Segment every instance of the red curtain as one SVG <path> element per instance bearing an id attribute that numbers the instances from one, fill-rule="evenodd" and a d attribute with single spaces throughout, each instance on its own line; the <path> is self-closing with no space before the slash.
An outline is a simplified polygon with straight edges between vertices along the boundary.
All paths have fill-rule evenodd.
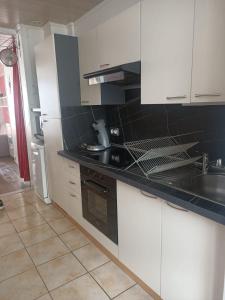
<path id="1" fill-rule="evenodd" d="M 27 144 L 25 128 L 23 112 L 23 104 L 21 95 L 20 84 L 19 72 L 18 68 L 18 64 L 16 63 L 13 67 L 13 85 L 14 95 L 15 113 L 16 127 L 17 139 L 18 161 L 19 165 L 20 177 L 26 181 L 30 181 L 29 164 L 27 148 Z M 16 48 L 14 45 L 14 51 L 16 54 Z"/>

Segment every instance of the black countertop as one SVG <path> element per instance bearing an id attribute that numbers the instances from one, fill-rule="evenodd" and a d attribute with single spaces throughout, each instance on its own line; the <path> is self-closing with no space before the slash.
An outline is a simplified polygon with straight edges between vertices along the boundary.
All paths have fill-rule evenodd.
<path id="1" fill-rule="evenodd" d="M 106 175 L 135 187 L 141 190 L 159 197 L 167 201 L 172 203 L 203 216 L 208 218 L 221 224 L 225 225 L 225 207 L 221 205 L 207 200 L 203 198 L 193 196 L 193 195 L 187 192 L 180 191 L 171 186 L 164 185 L 160 183 L 151 181 L 144 177 L 130 172 L 110 167 L 93 159 L 89 158 L 84 155 L 82 151 L 77 150 L 72 152 L 64 151 L 59 151 L 58 154 L 68 159 L 76 162 L 82 165 Z"/>

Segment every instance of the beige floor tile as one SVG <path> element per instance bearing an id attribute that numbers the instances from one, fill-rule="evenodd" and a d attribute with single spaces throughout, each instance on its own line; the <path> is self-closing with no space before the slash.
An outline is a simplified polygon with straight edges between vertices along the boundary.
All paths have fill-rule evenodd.
<path id="1" fill-rule="evenodd" d="M 5 210 L 1 210 L 3 211 L 0 211 L 0 224 L 4 223 L 9 222 L 10 219 L 9 219 L 7 214 Z"/>
<path id="2" fill-rule="evenodd" d="M 8 222 L 9 223 L 6 223 L 0 224 L 0 238 L 7 235 L 12 234 L 16 232 L 12 224 Z"/>
<path id="3" fill-rule="evenodd" d="M 6 195 L 2 198 L 5 198 L 2 200 L 6 201 L 10 201 L 14 199 L 23 198 L 23 193 L 14 193 Z"/>
<path id="4" fill-rule="evenodd" d="M 52 300 L 52 299 L 49 294 L 47 294 L 43 296 L 42 297 L 37 299 L 38 300 Z"/>
<path id="5" fill-rule="evenodd" d="M 116 296 L 115 300 L 154 300 L 151 296 L 144 291 L 140 286 L 136 285 L 128 290 L 117 297 Z"/>
<path id="6" fill-rule="evenodd" d="M 105 300 L 109 300 L 108 296 L 107 296 L 90 275 L 87 274 L 51 292 L 51 294 L 54 300 Z"/>
<path id="7" fill-rule="evenodd" d="M 0 299 L 3 300 L 33 300 L 38 298 L 47 293 L 47 290 L 44 285 L 40 277 L 35 269 L 32 269 L 28 271 L 18 275 L 0 283 Z"/>
<path id="8" fill-rule="evenodd" d="M 44 219 L 43 218 L 39 213 L 34 213 L 34 214 L 12 221 L 18 233 L 19 232 L 20 232 L 28 230 L 32 228 L 46 223 Z"/>
<path id="9" fill-rule="evenodd" d="M 37 226 L 29 230 L 18 233 L 26 246 L 30 246 L 40 242 L 48 239 L 52 237 L 56 236 L 55 232 L 52 230 L 48 224 L 42 224 L 44 225 Z"/>
<path id="10" fill-rule="evenodd" d="M 13 199 L 9 199 L 11 200 L 7 201 L 4 203 L 7 210 L 15 209 L 16 208 L 27 205 L 27 203 L 24 198 L 20 197 L 22 198 Z"/>
<path id="11" fill-rule="evenodd" d="M 52 208 L 53 206 L 51 204 L 47 204 L 42 201 L 43 200 L 37 199 L 35 201 L 34 199 L 32 203 L 31 203 L 35 208 L 37 211 L 42 211 L 48 208 Z"/>
<path id="12" fill-rule="evenodd" d="M 61 235 L 60 236 L 60 237 L 64 242 L 71 250 L 75 250 L 84 246 L 88 244 L 89 244 L 89 242 L 87 238 L 82 234 L 80 230 L 76 229 L 71 230 Z"/>
<path id="13" fill-rule="evenodd" d="M 0 281 L 2 281 L 20 273 L 24 272 L 32 268 L 33 264 L 30 258 L 25 249 L 22 249 L 0 258 Z"/>
<path id="14" fill-rule="evenodd" d="M 23 197 L 27 197 L 36 196 L 35 192 L 33 191 L 35 190 L 29 189 L 31 190 L 26 190 L 21 193 Z"/>
<path id="15" fill-rule="evenodd" d="M 41 211 L 40 212 L 40 213 L 46 220 L 48 222 L 52 220 L 57 219 L 64 217 L 64 216 L 59 210 L 54 207 L 50 206 L 51 207 L 45 207 L 47 208 Z"/>
<path id="16" fill-rule="evenodd" d="M 18 235 L 19 234 L 14 234 L 10 235 L 0 238 L 0 257 L 8 254 L 21 249 L 24 248 L 24 247 Z"/>
<path id="17" fill-rule="evenodd" d="M 53 260 L 49 262 L 38 267 L 38 270 L 48 289 L 52 290 L 60 286 L 65 284 L 70 281 L 86 273 L 86 271 L 84 268 L 74 256 L 70 253 L 66 255 Z"/>
<path id="18" fill-rule="evenodd" d="M 135 282 L 131 279 L 117 266 L 112 262 L 109 262 L 101 267 L 91 272 L 91 273 L 95 279 L 111 298 L 115 297 L 135 284 Z"/>
<path id="19" fill-rule="evenodd" d="M 69 251 L 63 243 L 58 237 L 55 237 L 39 243 L 27 248 L 27 250 L 32 258 L 35 264 L 38 265 L 45 263 L 53 259 L 63 255 L 69 252 Z"/>
<path id="20" fill-rule="evenodd" d="M 34 194 L 27 195 L 23 195 L 23 197 L 27 203 L 32 204 L 36 203 L 36 202 L 41 200 L 37 195 L 33 193 Z"/>
<path id="21" fill-rule="evenodd" d="M 69 231 L 74 228 L 75 228 L 74 222 L 73 224 L 69 219 L 64 217 L 65 218 L 56 219 L 49 222 L 49 225 L 55 230 L 57 234 L 61 234 Z"/>
<path id="22" fill-rule="evenodd" d="M 109 261 L 111 260 L 106 256 L 96 247 L 92 244 L 89 244 L 73 252 L 75 255 L 79 260 L 85 267 L 88 271 L 90 271 L 104 264 Z"/>
<path id="23" fill-rule="evenodd" d="M 32 214 L 36 212 L 35 208 L 31 205 L 27 204 L 27 205 L 12 209 L 8 210 L 7 212 L 10 219 L 13 220 L 21 218 L 25 216 L 31 215 Z"/>

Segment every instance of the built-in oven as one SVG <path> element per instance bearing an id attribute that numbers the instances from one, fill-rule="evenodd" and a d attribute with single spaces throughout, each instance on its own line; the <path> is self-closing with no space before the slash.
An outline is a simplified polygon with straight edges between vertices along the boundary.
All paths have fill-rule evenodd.
<path id="1" fill-rule="evenodd" d="M 81 166 L 81 178 L 82 200 L 83 217 L 105 235 L 115 243 L 118 244 L 118 233 L 117 210 L 117 201 L 116 180 L 110 177 L 104 175 L 91 169 Z"/>

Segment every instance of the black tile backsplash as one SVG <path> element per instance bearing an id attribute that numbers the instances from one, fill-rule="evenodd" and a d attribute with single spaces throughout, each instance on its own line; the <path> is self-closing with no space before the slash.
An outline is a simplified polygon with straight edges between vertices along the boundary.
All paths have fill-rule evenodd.
<path id="1" fill-rule="evenodd" d="M 225 160 L 225 106 L 193 106 L 171 105 L 141 105 L 138 93 L 127 91 L 130 101 L 123 105 L 109 106 L 102 106 L 63 108 L 62 113 L 62 123 L 64 138 L 64 145 L 66 150 L 72 150 L 82 143 L 97 143 L 97 138 L 93 128 L 91 126 L 95 119 L 104 118 L 108 128 L 113 127 L 120 127 L 121 135 L 119 138 L 115 137 L 111 137 L 111 142 L 118 143 L 122 143 L 128 141 L 171 135 L 179 135 L 189 133 L 193 133 L 177 139 L 179 141 L 186 142 L 194 140 L 200 143 L 194 147 L 192 151 L 195 154 L 208 152 L 211 160 L 221 157 Z"/>

